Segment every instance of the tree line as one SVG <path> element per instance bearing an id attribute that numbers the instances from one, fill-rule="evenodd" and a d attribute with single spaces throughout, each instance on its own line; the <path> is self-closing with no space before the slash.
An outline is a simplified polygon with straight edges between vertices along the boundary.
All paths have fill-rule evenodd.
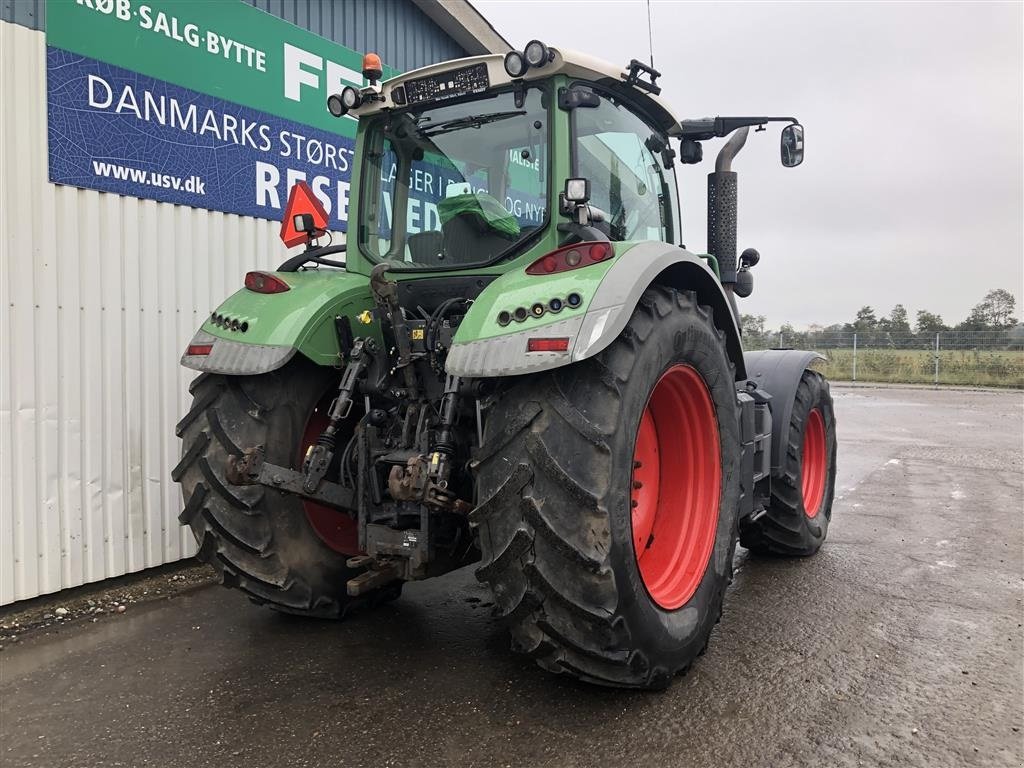
<path id="1" fill-rule="evenodd" d="M 851 346 L 855 333 L 858 346 L 892 348 L 931 348 L 938 334 L 941 347 L 962 349 L 1024 349 L 1024 327 L 1014 315 L 1016 302 L 1014 296 L 1006 289 L 991 289 L 963 321 L 954 325 L 947 325 L 940 315 L 923 309 L 917 311 L 912 325 L 907 309 L 901 304 L 896 304 L 888 314 L 880 316 L 872 306 L 866 305 L 858 310 L 852 322 L 833 324 L 828 326 L 812 325 L 805 331 L 799 331 L 787 322 L 777 329 L 766 328 L 766 318 L 761 315 L 740 315 L 745 344 L 752 348 L 775 346 L 828 348 Z"/>

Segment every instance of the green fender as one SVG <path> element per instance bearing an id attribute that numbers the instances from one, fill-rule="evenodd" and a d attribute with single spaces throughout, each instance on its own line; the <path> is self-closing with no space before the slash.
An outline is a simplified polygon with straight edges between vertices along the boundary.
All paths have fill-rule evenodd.
<path id="1" fill-rule="evenodd" d="M 746 376 L 740 331 L 719 279 L 704 258 L 664 242 L 616 243 L 614 259 L 550 276 L 527 275 L 517 269 L 493 281 L 475 301 L 456 334 L 445 365 L 449 373 L 467 377 L 493 377 L 522 374 L 564 366 L 596 355 L 621 333 L 645 289 L 655 283 L 696 292 L 699 303 L 711 307 L 716 325 L 724 332 L 728 356 L 735 366 L 737 380 Z M 564 299 L 573 291 L 583 299 L 575 311 L 567 308 L 556 314 L 547 311 L 501 327 L 496 320 L 501 312 L 523 307 L 529 311 L 535 303 L 549 303 L 553 296 Z M 528 341 L 532 338 L 568 339 L 566 351 L 528 352 Z"/>
<path id="2" fill-rule="evenodd" d="M 374 306 L 367 276 L 333 269 L 271 273 L 289 285 L 289 291 L 271 294 L 258 293 L 244 288 L 230 297 L 212 312 L 191 341 L 189 347 L 211 345 L 208 354 L 189 354 L 189 348 L 181 358 L 181 365 L 200 371 L 237 375 L 250 375 L 272 371 L 286 364 L 298 352 L 320 365 L 340 365 L 334 319 L 338 315 L 354 316 Z M 373 324 L 352 329 L 356 335 L 380 339 L 379 325 Z M 226 325 L 214 321 L 215 315 L 227 318 Z"/>

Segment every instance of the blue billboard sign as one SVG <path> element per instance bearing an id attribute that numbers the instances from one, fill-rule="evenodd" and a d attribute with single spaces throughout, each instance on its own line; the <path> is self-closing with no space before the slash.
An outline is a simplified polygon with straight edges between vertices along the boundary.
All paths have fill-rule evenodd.
<path id="1" fill-rule="evenodd" d="M 354 141 L 350 138 L 279 117 L 50 46 L 47 51 L 50 178 L 53 182 L 274 220 L 279 220 L 291 186 L 300 179 L 308 182 L 329 213 L 332 228 L 345 231 Z"/>

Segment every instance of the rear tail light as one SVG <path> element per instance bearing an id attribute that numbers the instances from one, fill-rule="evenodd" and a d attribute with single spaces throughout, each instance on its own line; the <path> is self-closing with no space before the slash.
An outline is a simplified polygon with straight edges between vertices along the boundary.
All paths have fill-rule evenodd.
<path id="1" fill-rule="evenodd" d="M 289 290 L 288 284 L 274 275 L 269 273 L 256 271 L 251 271 L 246 274 L 244 282 L 245 287 L 254 292 L 266 294 L 272 294 L 281 293 Z"/>
<path id="2" fill-rule="evenodd" d="M 562 247 L 545 255 L 526 268 L 526 273 L 533 275 L 544 275 L 558 273 L 586 266 L 606 260 L 611 257 L 613 253 L 611 243 L 604 241 L 586 242 Z"/>
<path id="3" fill-rule="evenodd" d="M 191 356 L 195 355 L 200 356 L 205 356 L 210 354 L 214 344 L 191 344 L 187 347 L 186 356 Z"/>
<path id="4" fill-rule="evenodd" d="M 570 340 L 568 336 L 558 338 L 532 338 L 528 339 L 527 352 L 567 352 Z"/>

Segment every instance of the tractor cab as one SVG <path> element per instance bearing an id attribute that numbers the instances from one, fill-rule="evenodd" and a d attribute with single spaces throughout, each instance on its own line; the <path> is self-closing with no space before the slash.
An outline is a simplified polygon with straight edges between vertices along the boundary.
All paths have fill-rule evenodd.
<path id="1" fill-rule="evenodd" d="M 774 120 L 790 121 L 782 141 L 783 164 L 792 165 L 802 160 L 803 136 L 794 118 L 717 118 L 713 120 L 682 120 L 660 97 L 659 72 L 635 60 L 621 69 L 581 53 L 552 48 L 534 39 L 522 52 L 467 58 L 420 69 L 380 83 L 380 58 L 368 53 L 363 67 L 368 86 L 347 88 L 327 100 L 332 115 L 359 119 L 353 186 L 357 191 L 349 212 L 353 223 L 348 259 L 349 269 L 366 272 L 383 262 L 395 273 L 474 269 L 501 272 L 532 261 L 555 248 L 582 240 L 604 240 L 614 243 L 648 241 L 682 244 L 675 165 L 700 161 L 701 141 L 726 135 Z M 563 186 L 566 180 L 578 180 L 575 195 Z"/>
<path id="2" fill-rule="evenodd" d="M 386 261 L 394 272 L 491 268 L 503 271 L 519 260 L 533 260 L 556 247 L 580 239 L 630 240 L 678 238 L 678 205 L 668 135 L 679 123 L 657 98 L 656 72 L 634 62 L 626 73 L 585 56 L 563 52 L 533 40 L 522 53 L 477 57 L 431 66 L 378 84 L 375 58 L 368 56 L 367 87 L 348 87 L 328 100 L 331 114 L 359 118 L 353 244 L 348 261 L 356 270 Z M 565 196 L 562 184 L 568 176 L 585 177 L 592 201 Z M 575 213 L 582 205 L 588 213 L 583 220 Z"/>

